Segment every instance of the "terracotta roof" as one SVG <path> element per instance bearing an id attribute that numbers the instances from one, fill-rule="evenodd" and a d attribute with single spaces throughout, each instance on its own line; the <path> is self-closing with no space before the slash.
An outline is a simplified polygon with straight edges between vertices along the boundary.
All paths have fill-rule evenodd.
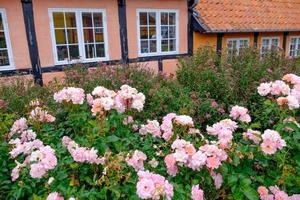
<path id="1" fill-rule="evenodd" d="M 199 22 L 207 32 L 237 32 L 282 31 L 300 31 L 300 0 L 200 0 L 200 3 L 195 8 L 199 15 L 198 18 Z"/>

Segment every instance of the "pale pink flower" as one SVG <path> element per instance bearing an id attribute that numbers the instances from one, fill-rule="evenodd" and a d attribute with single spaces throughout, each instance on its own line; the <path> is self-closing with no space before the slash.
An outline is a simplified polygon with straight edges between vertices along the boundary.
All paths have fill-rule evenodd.
<path id="1" fill-rule="evenodd" d="M 127 116 L 129 117 L 124 118 L 123 123 L 124 125 L 128 125 L 133 123 L 134 121 L 133 117 L 131 116 Z"/>
<path id="2" fill-rule="evenodd" d="M 50 123 L 54 122 L 56 118 L 48 113 L 48 111 L 41 109 L 43 108 L 37 107 L 35 109 L 30 112 L 30 114 L 29 119 L 40 122 L 45 123 Z"/>
<path id="3" fill-rule="evenodd" d="M 145 170 L 144 169 L 144 162 L 147 158 L 147 157 L 143 152 L 136 150 L 135 150 L 133 154 L 131 156 L 127 156 L 126 161 L 127 164 L 135 169 L 135 171 Z"/>
<path id="4" fill-rule="evenodd" d="M 53 192 L 49 194 L 46 200 L 63 200 L 65 199 L 61 196 L 60 195 L 58 192 Z"/>
<path id="5" fill-rule="evenodd" d="M 271 83 L 261 83 L 259 87 L 257 88 L 258 92 L 261 96 L 267 96 L 271 91 Z"/>
<path id="6" fill-rule="evenodd" d="M 92 106 L 93 104 L 94 99 L 92 95 L 90 93 L 86 95 L 87 102 L 89 106 Z"/>
<path id="7" fill-rule="evenodd" d="M 214 100 L 212 100 L 211 103 L 211 107 L 213 108 L 217 108 L 218 107 L 218 103 Z"/>
<path id="8" fill-rule="evenodd" d="M 203 153 L 201 151 L 197 151 L 192 157 L 189 164 L 189 167 L 194 170 L 199 170 L 206 164 L 207 156 Z"/>
<path id="9" fill-rule="evenodd" d="M 298 109 L 299 107 L 299 102 L 297 98 L 294 96 L 290 95 L 286 97 L 288 102 L 288 106 L 290 110 Z"/>
<path id="10" fill-rule="evenodd" d="M 85 94 L 83 89 L 82 88 L 68 87 L 66 88 L 64 88 L 58 92 L 54 94 L 54 100 L 59 103 L 65 102 L 69 103 L 70 102 L 73 104 L 83 104 L 85 98 Z"/>
<path id="11" fill-rule="evenodd" d="M 24 131 L 28 128 L 27 121 L 25 118 L 21 118 L 17 120 L 16 120 L 12 126 L 11 130 L 10 128 L 9 138 L 10 138 L 16 133 L 20 133 Z"/>
<path id="12" fill-rule="evenodd" d="M 216 173 L 212 171 L 211 173 L 212 179 L 213 177 L 215 187 L 216 189 L 220 189 L 222 185 L 223 181 L 223 178 L 221 174 L 220 173 Z"/>
<path id="13" fill-rule="evenodd" d="M 141 125 L 141 127 L 139 131 L 140 134 L 143 135 L 147 135 L 145 134 L 149 133 L 153 136 L 155 137 L 159 137 L 160 139 L 161 135 L 160 125 L 159 122 L 156 120 L 147 120 L 147 124 L 145 125 Z"/>
<path id="14" fill-rule="evenodd" d="M 287 75 L 283 76 L 282 80 L 283 80 L 294 85 L 296 85 L 300 84 L 300 77 L 294 74 L 285 74 Z"/>
<path id="15" fill-rule="evenodd" d="M 290 92 L 290 88 L 287 84 L 280 80 L 276 80 L 276 81 L 272 83 L 271 88 L 271 94 L 274 95 L 278 96 L 281 95 L 288 95 Z"/>
<path id="16" fill-rule="evenodd" d="M 200 189 L 199 185 L 193 185 L 192 188 L 191 196 L 192 200 L 203 200 L 204 194 L 203 190 Z"/>
<path id="17" fill-rule="evenodd" d="M 106 88 L 102 86 L 98 86 L 92 91 L 92 95 L 99 97 L 110 97 L 112 98 L 116 96 L 116 93 L 114 91 L 106 89 Z"/>
<path id="18" fill-rule="evenodd" d="M 154 197 L 155 191 L 155 187 L 154 182 L 150 179 L 144 179 L 146 178 L 139 180 L 137 183 L 137 195 L 142 199 L 151 199 L 153 195 Z"/>
<path id="19" fill-rule="evenodd" d="M 176 165 L 176 160 L 173 154 L 170 154 L 166 156 L 164 160 L 164 161 L 166 165 L 168 174 L 172 176 L 176 176 L 176 175 L 178 171 L 178 167 Z"/>
<path id="20" fill-rule="evenodd" d="M 185 115 L 180 115 L 175 117 L 175 122 L 180 125 L 185 126 L 193 127 L 194 125 L 193 119 L 189 116 Z"/>
<path id="21" fill-rule="evenodd" d="M 268 129 L 269 130 L 265 130 L 263 135 L 262 136 L 263 142 L 261 145 L 262 151 L 266 154 L 273 154 L 277 152 L 275 151 L 282 149 L 285 145 L 286 147 L 286 142 L 281 138 L 280 134 L 276 131 Z"/>
<path id="22" fill-rule="evenodd" d="M 232 107 L 231 111 L 230 112 L 230 117 L 231 117 L 235 120 L 239 119 L 240 121 L 248 123 L 251 122 L 251 118 L 249 114 L 248 113 L 248 109 L 240 106 L 235 105 L 237 106 Z"/>

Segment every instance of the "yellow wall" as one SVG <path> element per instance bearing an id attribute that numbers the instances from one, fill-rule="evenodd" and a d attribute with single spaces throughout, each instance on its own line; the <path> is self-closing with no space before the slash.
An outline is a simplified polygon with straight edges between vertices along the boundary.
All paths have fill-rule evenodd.
<path id="1" fill-rule="evenodd" d="M 193 37 L 194 43 L 194 50 L 196 50 L 201 47 L 210 47 L 214 49 L 216 48 L 217 40 L 217 34 L 208 34 L 196 32 L 194 32 L 194 39 Z"/>
<path id="2" fill-rule="evenodd" d="M 194 50 L 196 50 L 199 48 L 207 47 L 211 47 L 216 50 L 217 40 L 217 34 L 213 33 L 204 33 L 194 32 Z M 225 49 L 227 45 L 227 40 L 231 38 L 249 38 L 250 40 L 250 46 L 253 46 L 254 42 L 254 33 L 226 33 L 223 35 L 222 44 L 222 48 Z M 282 50 L 283 46 L 283 32 L 265 32 L 263 33 L 259 33 L 258 38 L 257 44 L 259 49 L 261 48 L 262 38 L 265 37 L 279 37 L 280 47 Z M 286 55 L 288 55 L 290 46 L 291 37 L 294 36 L 300 36 L 300 32 L 290 32 L 287 37 L 286 44 Z"/>

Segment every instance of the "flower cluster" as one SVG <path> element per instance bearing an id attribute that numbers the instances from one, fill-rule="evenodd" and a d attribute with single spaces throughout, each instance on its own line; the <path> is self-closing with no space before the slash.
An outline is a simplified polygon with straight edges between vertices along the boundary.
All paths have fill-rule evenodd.
<path id="1" fill-rule="evenodd" d="M 130 166 L 134 168 L 136 172 L 137 171 L 144 170 L 144 162 L 147 158 L 147 157 L 143 152 L 136 150 L 135 150 L 133 154 L 130 156 L 128 155 L 126 159 L 126 163 Z"/>
<path id="2" fill-rule="evenodd" d="M 174 194 L 173 191 L 173 185 L 170 184 L 163 176 L 146 171 L 139 171 L 138 174 L 138 181 L 136 186 L 137 190 L 137 195 L 142 199 L 149 199 L 158 200 L 162 198 L 164 199 L 171 200 Z"/>
<path id="3" fill-rule="evenodd" d="M 31 111 L 30 114 L 29 119 L 40 122 L 45 123 L 50 123 L 55 121 L 55 117 L 49 114 L 48 111 L 41 109 L 43 108 L 37 107 Z"/>
<path id="4" fill-rule="evenodd" d="M 66 147 L 73 158 L 76 162 L 83 163 L 98 164 L 104 164 L 106 158 L 100 157 L 97 155 L 98 151 L 93 148 L 89 149 L 85 147 L 81 147 L 74 141 L 70 138 L 66 136 L 65 135 L 62 139 L 62 144 Z"/>
<path id="5" fill-rule="evenodd" d="M 207 126 L 207 128 L 206 129 L 208 134 L 211 135 L 218 136 L 218 143 L 221 148 L 224 149 L 229 147 L 232 141 L 233 137 L 233 133 L 238 127 L 236 122 L 229 119 L 225 119 L 218 122 L 216 123 L 211 126 Z"/>
<path id="6" fill-rule="evenodd" d="M 121 86 L 120 90 L 116 92 L 108 89 L 102 86 L 98 86 L 93 90 L 92 95 L 88 94 L 87 97 L 88 102 L 92 107 L 92 111 L 93 115 L 101 114 L 105 111 L 110 111 L 108 110 L 114 109 L 118 111 L 120 113 L 122 113 L 126 111 L 126 109 L 135 109 L 139 111 L 142 111 L 144 106 L 145 101 L 145 97 L 143 93 L 139 93 L 136 89 L 131 87 L 127 85 L 122 85 L 124 86 Z"/>
<path id="7" fill-rule="evenodd" d="M 206 145 L 200 147 L 200 148 L 197 152 L 195 147 L 189 142 L 182 139 L 176 139 L 173 143 L 171 147 L 174 152 L 166 156 L 164 160 L 166 165 L 168 174 L 175 177 L 178 172 L 178 166 L 185 166 L 194 170 L 200 170 L 205 165 L 209 170 L 213 170 L 219 168 L 221 162 L 227 159 L 227 155 L 225 151 L 219 148 L 215 145 L 210 145 L 206 144 Z"/>
<path id="8" fill-rule="evenodd" d="M 241 121 L 247 123 L 251 122 L 251 118 L 249 114 L 248 113 L 248 109 L 240 106 L 235 105 L 237 106 L 232 107 L 231 111 L 230 112 L 230 117 L 234 119 L 235 120 L 239 119 Z"/>
<path id="9" fill-rule="evenodd" d="M 83 104 L 83 103 L 85 99 L 85 94 L 83 89 L 82 88 L 68 87 L 66 88 L 64 88 L 58 92 L 57 91 L 54 95 L 54 100 L 59 103 L 65 102 L 69 103 L 70 102 L 73 104 Z"/>
<path id="10" fill-rule="evenodd" d="M 263 141 L 260 146 L 261 146 L 262 150 L 265 154 L 275 154 L 277 150 L 279 150 L 286 146 L 286 142 L 281 138 L 280 134 L 276 131 L 268 129 L 267 131 L 266 129 L 262 135 L 262 137 Z"/>
<path id="11" fill-rule="evenodd" d="M 257 89 L 258 89 L 258 93 L 262 96 L 266 96 L 270 94 L 275 96 L 279 96 L 277 99 L 277 103 L 279 106 L 283 106 L 287 105 L 290 110 L 298 109 L 300 106 L 300 77 L 294 74 L 287 74 L 281 79 L 283 80 L 278 80 L 274 82 L 262 83 L 260 85 Z M 283 81 L 285 81 L 288 83 L 292 86 L 292 88 L 287 84 Z"/>
<path id="12" fill-rule="evenodd" d="M 12 171 L 11 176 L 13 181 L 18 179 L 20 171 L 27 166 L 31 167 L 30 168 L 30 174 L 32 178 L 41 178 L 46 175 L 49 170 L 54 169 L 57 164 L 57 159 L 55 155 L 55 151 L 49 146 L 44 146 L 43 142 L 37 139 L 36 138 L 36 133 L 29 129 L 27 131 L 28 126 L 25 118 L 21 118 L 14 123 L 10 133 L 8 137 L 12 137 L 16 133 L 20 134 L 16 138 L 9 141 L 9 144 L 13 146 L 12 150 L 9 152 L 12 159 L 14 159 L 18 156 L 22 154 L 25 156 L 23 163 L 19 163 L 16 159 L 15 161 L 17 165 Z"/>
<path id="13" fill-rule="evenodd" d="M 299 200 L 300 198 L 300 194 L 295 194 L 291 196 L 288 196 L 288 194 L 286 192 L 282 191 L 276 186 L 271 186 L 268 188 L 267 188 L 263 186 L 259 186 L 257 190 L 260 196 L 260 200 Z"/>
<path id="14" fill-rule="evenodd" d="M 191 196 L 192 200 L 203 200 L 204 198 L 204 194 L 203 190 L 200 189 L 199 185 L 193 185 L 192 188 Z"/>
<path id="15" fill-rule="evenodd" d="M 139 132 L 141 135 L 145 135 L 149 132 L 153 137 L 157 137 L 161 138 L 162 137 L 165 141 L 169 141 L 172 138 L 173 134 L 173 122 L 181 126 L 185 126 L 190 128 L 194 127 L 194 123 L 192 118 L 190 116 L 184 115 L 177 115 L 174 113 L 170 113 L 163 117 L 162 123 L 161 126 L 157 120 L 148 120 L 146 125 L 141 125 Z"/>

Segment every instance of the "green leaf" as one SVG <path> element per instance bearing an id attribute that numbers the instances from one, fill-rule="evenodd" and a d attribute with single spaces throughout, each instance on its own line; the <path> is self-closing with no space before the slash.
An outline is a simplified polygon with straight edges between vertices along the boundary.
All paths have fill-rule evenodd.
<path id="1" fill-rule="evenodd" d="M 114 135 L 110 135 L 112 136 L 108 136 L 106 139 L 106 141 L 112 143 L 120 140 L 120 138 Z"/>
<path id="2" fill-rule="evenodd" d="M 259 197 L 257 192 L 253 188 L 249 186 L 244 186 L 246 187 L 242 187 L 242 190 L 244 194 L 247 198 L 247 199 L 252 200 L 259 200 Z"/>

